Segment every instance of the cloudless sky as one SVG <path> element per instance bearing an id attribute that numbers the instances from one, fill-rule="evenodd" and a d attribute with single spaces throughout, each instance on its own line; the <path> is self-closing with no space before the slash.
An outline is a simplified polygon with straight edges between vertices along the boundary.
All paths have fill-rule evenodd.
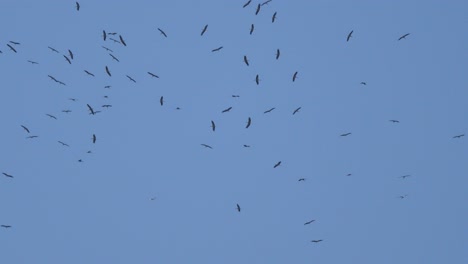
<path id="1" fill-rule="evenodd" d="M 468 263 L 468 104 L 467 1 L 288 1 L 272 0 L 255 13 L 259 0 L 243 8 L 246 1 L 81 1 L 78 12 L 74 1 L 47 1 L 3 0 L 0 5 L 0 114 L 1 118 L 0 171 L 14 177 L 0 176 L 0 224 L 12 227 L 0 229 L 0 263 L 410 263 Z M 70 65 L 65 58 L 70 49 L 74 55 Z M 103 40 L 102 31 L 115 34 Z M 121 35 L 127 46 L 114 41 Z M 90 114 L 88 103 L 98 114 Z M 244 63 L 243 56 L 248 56 L 249 66 Z M 216 130 L 212 132 L 211 121 L 215 122 Z M 199 35 L 207 23 L 206 33 Z M 275 59 L 277 48 L 282 54 Z M 250 116 L 251 127 L 245 127 Z M 64 83 L 54 82 L 49 75 Z"/>

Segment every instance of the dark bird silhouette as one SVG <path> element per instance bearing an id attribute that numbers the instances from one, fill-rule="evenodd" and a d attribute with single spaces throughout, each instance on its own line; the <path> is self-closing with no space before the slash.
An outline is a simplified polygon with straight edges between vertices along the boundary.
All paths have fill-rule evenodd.
<path id="1" fill-rule="evenodd" d="M 222 46 L 219 47 L 211 50 L 213 51 L 211 52 L 215 52 L 220 50 L 224 47 Z"/>
<path id="2" fill-rule="evenodd" d="M 60 52 L 55 49 L 49 46 L 47 47 L 54 52 L 58 53 Z"/>
<path id="3" fill-rule="evenodd" d="M 126 76 L 127 78 L 133 82 L 136 83 L 136 81 L 131 77 L 127 75 Z"/>
<path id="4" fill-rule="evenodd" d="M 203 36 L 206 31 L 208 27 L 208 23 L 207 26 L 206 24 L 202 30 L 200 35 Z"/>
<path id="5" fill-rule="evenodd" d="M 6 228 L 11 228 L 11 225 L 1 225 L 1 227 Z"/>
<path id="6" fill-rule="evenodd" d="M 277 168 L 279 165 L 280 167 L 281 161 L 278 161 L 274 166 L 273 168 Z"/>
<path id="7" fill-rule="evenodd" d="M 206 148 L 208 148 L 212 149 L 213 148 L 209 145 L 205 144 L 200 144 Z"/>
<path id="8" fill-rule="evenodd" d="M 399 121 L 397 120 L 389 120 L 390 122 L 395 123 L 399 123 Z"/>
<path id="9" fill-rule="evenodd" d="M 458 135 L 452 137 L 454 138 L 460 138 L 465 136 L 465 134 L 462 134 Z"/>
<path id="10" fill-rule="evenodd" d="M 116 32 L 110 32 L 106 34 L 110 35 L 116 35 L 118 33 Z"/>
<path id="11" fill-rule="evenodd" d="M 112 107 L 112 105 L 106 104 L 107 105 L 102 105 L 103 108 L 107 108 Z"/>
<path id="12" fill-rule="evenodd" d="M 105 30 L 103 30 L 103 34 L 102 37 L 103 35 L 103 40 L 106 41 L 107 35 Z"/>
<path id="13" fill-rule="evenodd" d="M 28 133 L 30 133 L 30 130 L 28 128 L 23 125 L 20 126 Z"/>
<path id="14" fill-rule="evenodd" d="M 163 106 L 164 100 L 163 101 L 163 96 L 161 96 L 160 99 L 160 105 Z"/>
<path id="15" fill-rule="evenodd" d="M 108 38 L 111 40 L 115 42 L 113 43 L 117 43 L 122 44 L 120 41 L 115 39 L 111 37 Z"/>
<path id="16" fill-rule="evenodd" d="M 163 36 L 167 38 L 167 34 L 162 30 L 159 28 L 158 29 Z"/>
<path id="17" fill-rule="evenodd" d="M 68 50 L 71 60 L 72 59 L 73 61 L 74 57 L 74 56 L 71 50 L 69 48 Z"/>
<path id="18" fill-rule="evenodd" d="M 315 220 L 311 220 L 309 221 L 304 223 L 304 225 L 307 225 L 312 223 L 316 221 Z"/>
<path id="19" fill-rule="evenodd" d="M 272 1 L 273 0 L 268 0 L 262 3 L 261 2 L 261 6 L 265 5 Z"/>
<path id="20" fill-rule="evenodd" d="M 348 133 L 341 134 L 340 136 L 344 136 L 342 137 L 350 135 L 351 133 L 348 132 Z"/>
<path id="21" fill-rule="evenodd" d="M 281 50 L 277 49 L 276 56 L 276 60 L 278 60 L 280 56 L 280 51 Z"/>
<path id="22" fill-rule="evenodd" d="M 2 174 L 7 177 L 12 178 L 13 178 L 15 177 L 7 173 L 3 172 Z"/>
<path id="23" fill-rule="evenodd" d="M 120 35 L 119 34 L 119 38 L 121 42 L 124 46 L 127 46 L 122 36 Z"/>
<path id="24" fill-rule="evenodd" d="M 247 66 L 249 66 L 249 64 L 247 56 L 244 55 L 244 61 Z"/>
<path id="25" fill-rule="evenodd" d="M 362 82 L 359 84 L 363 85 L 367 85 L 367 83 L 366 82 Z"/>
<path id="26" fill-rule="evenodd" d="M 293 115 L 294 115 L 298 112 L 300 112 L 298 111 L 302 108 L 300 107 L 299 107 L 293 111 Z"/>
<path id="27" fill-rule="evenodd" d="M 255 80 L 256 84 L 259 85 L 260 79 L 259 80 L 259 76 L 257 73 Z"/>
<path id="28" fill-rule="evenodd" d="M 353 32 L 353 30 L 348 34 L 347 39 L 347 43 L 349 41 L 352 36 Z"/>
<path id="29" fill-rule="evenodd" d="M 149 199 L 152 201 L 156 200 L 156 197 L 153 197 Z"/>
<path id="30" fill-rule="evenodd" d="M 407 197 L 409 195 L 406 194 L 404 195 L 397 196 L 399 197 L 397 198 L 403 199 Z"/>
<path id="31" fill-rule="evenodd" d="M 56 120 L 58 119 L 54 116 L 49 114 L 45 114 L 51 118 L 55 119 Z"/>
<path id="32" fill-rule="evenodd" d="M 96 136 L 97 135 L 93 134 L 92 139 L 93 144 L 96 143 Z"/>
<path id="33" fill-rule="evenodd" d="M 32 64 L 39 64 L 39 63 L 34 61 L 28 60 L 28 62 L 30 62 Z"/>
<path id="34" fill-rule="evenodd" d="M 257 7 L 255 14 L 255 15 L 259 15 L 257 14 L 259 13 L 261 8 L 261 4 L 258 4 Z"/>
<path id="35" fill-rule="evenodd" d="M 31 139 L 39 137 L 35 135 L 34 135 L 32 136 L 28 136 L 27 139 Z"/>
<path id="36" fill-rule="evenodd" d="M 80 9 L 80 5 L 77 1 L 76 3 L 76 10 L 79 11 Z"/>
<path id="37" fill-rule="evenodd" d="M 307 179 L 303 178 L 299 178 L 301 179 L 298 179 L 298 181 L 305 181 Z"/>
<path id="38" fill-rule="evenodd" d="M 13 41 L 9 41 L 9 43 L 11 43 L 15 45 L 20 45 L 20 43 L 18 42 Z"/>
<path id="39" fill-rule="evenodd" d="M 111 74 L 109 70 L 108 66 L 105 66 L 105 69 L 108 75 L 111 76 Z"/>
<path id="40" fill-rule="evenodd" d="M 86 70 L 84 70 L 85 73 L 91 76 L 95 77 L 95 75 L 90 72 Z"/>
<path id="41" fill-rule="evenodd" d="M 404 179 L 411 176 L 412 175 L 402 175 L 404 176 L 400 176 L 398 177 Z"/>
<path id="42" fill-rule="evenodd" d="M 10 49 L 16 53 L 18 52 L 9 44 L 6 44 Z"/>
<path id="43" fill-rule="evenodd" d="M 100 46 L 103 48 L 108 51 L 112 52 L 114 51 L 104 46 Z"/>
<path id="44" fill-rule="evenodd" d="M 264 114 L 268 113 L 274 110 L 276 108 L 274 107 L 272 108 L 271 108 L 268 110 L 264 111 Z"/>
<path id="45" fill-rule="evenodd" d="M 212 131 L 215 131 L 216 126 L 215 125 L 214 121 L 211 121 L 211 125 Z"/>
<path id="46" fill-rule="evenodd" d="M 67 60 L 69 64 L 71 64 L 71 60 L 65 55 L 62 56 Z"/>
<path id="47" fill-rule="evenodd" d="M 237 211 L 240 212 L 241 210 L 240 206 L 241 205 L 237 204 Z"/>
<path id="48" fill-rule="evenodd" d="M 73 111 L 69 110 L 62 110 L 62 112 L 67 113 L 67 114 Z"/>
<path id="49" fill-rule="evenodd" d="M 403 35 L 397 40 L 399 41 L 406 38 L 406 37 L 410 35 L 410 33 L 407 33 Z"/>
<path id="50" fill-rule="evenodd" d="M 246 148 L 250 148 L 250 145 L 243 144 L 245 145 L 242 145 Z"/>
<path id="51" fill-rule="evenodd" d="M 232 95 L 233 98 L 239 98 L 241 96 L 237 95 Z"/>
<path id="52" fill-rule="evenodd" d="M 106 86 L 104 86 L 104 88 L 109 89 L 112 87 L 109 85 Z"/>
<path id="53" fill-rule="evenodd" d="M 228 112 L 233 108 L 231 107 L 228 108 L 223 110 L 222 113 Z"/>
<path id="54" fill-rule="evenodd" d="M 275 12 L 272 17 L 272 23 L 274 23 L 276 19 L 277 12 Z"/>
<path id="55" fill-rule="evenodd" d="M 249 116 L 248 119 L 247 123 L 246 128 L 249 128 L 251 124 L 251 119 Z"/>
<path id="56" fill-rule="evenodd" d="M 311 242 L 316 243 L 323 241 L 324 240 L 321 239 L 317 240 L 311 240 Z"/>
<path id="57" fill-rule="evenodd" d="M 150 72 L 146 72 L 151 76 L 157 78 L 158 78 L 160 77 Z"/>
<path id="58" fill-rule="evenodd" d="M 293 75 L 292 80 L 294 83 L 297 78 L 298 71 L 297 73 L 297 70 Z"/>
<path id="59" fill-rule="evenodd" d="M 74 101 L 78 100 L 74 98 L 69 98 L 69 100 Z"/>
<path id="60" fill-rule="evenodd" d="M 253 0 L 250 0 L 246 2 L 243 6 L 243 8 L 247 7 L 251 2 Z"/>
<path id="61" fill-rule="evenodd" d="M 96 113 L 92 107 L 88 104 L 87 105 L 87 106 L 90 112 L 90 114 L 95 115 Z"/>
<path id="62" fill-rule="evenodd" d="M 254 30 L 254 24 L 251 24 L 250 33 L 251 36 Z"/>
<path id="63" fill-rule="evenodd" d="M 120 62 L 119 59 L 116 58 L 113 54 L 109 53 L 109 54 L 112 58 L 118 62 Z"/>
<path id="64" fill-rule="evenodd" d="M 61 141 L 58 141 L 58 143 L 63 144 L 61 145 L 69 147 L 69 145 Z"/>

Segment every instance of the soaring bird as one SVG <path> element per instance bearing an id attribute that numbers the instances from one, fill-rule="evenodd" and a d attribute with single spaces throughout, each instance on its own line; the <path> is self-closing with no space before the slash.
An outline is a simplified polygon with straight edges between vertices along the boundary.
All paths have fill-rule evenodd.
<path id="1" fill-rule="evenodd" d="M 86 70 L 84 70 L 85 73 L 89 75 L 94 77 L 95 75 L 90 72 Z"/>
<path id="2" fill-rule="evenodd" d="M 120 41 L 115 39 L 111 37 L 108 38 L 113 41 L 115 42 L 113 43 L 117 43 L 121 44 L 121 42 Z"/>
<path id="3" fill-rule="evenodd" d="M 212 119 L 211 121 L 211 125 L 212 131 L 215 131 L 216 126 L 215 125 L 214 121 Z"/>
<path id="4" fill-rule="evenodd" d="M 157 29 L 162 33 L 160 34 L 165 35 L 163 36 L 167 38 L 167 34 L 162 30 L 159 28 Z"/>
<path id="5" fill-rule="evenodd" d="M 13 176 L 7 173 L 3 172 L 2 174 L 6 176 L 6 177 L 13 178 L 15 178 Z"/>
<path id="6" fill-rule="evenodd" d="M 281 161 L 278 161 L 274 166 L 273 168 L 277 168 L 279 165 L 280 167 Z"/>
<path id="7" fill-rule="evenodd" d="M 112 58 L 118 62 L 120 62 L 118 58 L 116 58 L 113 54 L 109 53 L 109 54 Z"/>
<path id="8" fill-rule="evenodd" d="M 213 51 L 211 52 L 215 52 L 220 50 L 224 47 L 222 46 L 219 47 L 211 50 Z"/>
<path id="9" fill-rule="evenodd" d="M 58 53 L 60 52 L 55 49 L 49 46 L 47 47 L 54 52 Z"/>
<path id="10" fill-rule="evenodd" d="M 109 70 L 108 66 L 105 66 L 105 69 L 108 75 L 111 76 L 110 70 Z"/>
<path id="11" fill-rule="evenodd" d="M 229 112 L 232 108 L 233 107 L 228 107 L 228 108 L 223 110 L 222 113 Z"/>
<path id="12" fill-rule="evenodd" d="M 253 0 L 248 0 L 248 2 L 246 2 L 243 6 L 243 8 L 247 7 L 251 2 Z"/>
<path id="13" fill-rule="evenodd" d="M 110 32 L 106 34 L 110 35 L 116 35 L 118 33 L 116 32 Z"/>
<path id="14" fill-rule="evenodd" d="M 114 51 L 104 46 L 100 46 L 103 48 L 108 51 L 112 52 Z"/>
<path id="15" fill-rule="evenodd" d="M 163 101 L 163 96 L 161 96 L 160 99 L 160 105 L 163 106 L 164 100 Z"/>
<path id="16" fill-rule="evenodd" d="M 67 60 L 69 64 L 71 64 L 71 60 L 65 55 L 62 56 Z"/>
<path id="17" fill-rule="evenodd" d="M 398 177 L 404 179 L 411 176 L 412 175 L 402 175 L 404 176 L 400 176 Z"/>
<path id="18" fill-rule="evenodd" d="M 237 209 L 239 213 L 241 210 L 240 206 L 241 205 L 237 204 Z"/>
<path id="19" fill-rule="evenodd" d="M 34 61 L 28 60 L 28 62 L 30 62 L 32 64 L 39 64 L 39 63 Z"/>
<path id="20" fill-rule="evenodd" d="M 206 31 L 208 27 L 208 24 L 206 24 L 202 30 L 200 35 L 203 36 Z"/>
<path id="21" fill-rule="evenodd" d="M 72 59 L 73 61 L 74 57 L 74 56 L 71 50 L 69 48 L 68 50 L 71 60 Z"/>
<path id="22" fill-rule="evenodd" d="M 80 9 L 80 5 L 77 1 L 76 3 L 76 10 L 79 11 Z"/>
<path id="23" fill-rule="evenodd" d="M 359 84 L 363 85 L 367 85 L 367 83 L 366 82 L 362 82 Z"/>
<path id="24" fill-rule="evenodd" d="M 307 225 L 312 223 L 316 220 L 311 220 L 305 223 L 303 224 L 306 225 Z"/>
<path id="25" fill-rule="evenodd" d="M 254 30 L 254 24 L 251 24 L 250 33 L 251 36 Z"/>
<path id="26" fill-rule="evenodd" d="M 103 34 L 102 37 L 103 35 L 103 40 L 106 41 L 107 35 L 105 30 L 103 30 Z"/>
<path id="27" fill-rule="evenodd" d="M 247 123 L 246 128 L 249 128 L 251 124 L 251 119 L 249 116 L 248 119 Z"/>
<path id="28" fill-rule="evenodd" d="M 344 136 L 342 137 L 350 135 L 352 133 L 349 132 L 347 133 L 342 134 L 339 136 Z"/>
<path id="29" fill-rule="evenodd" d="M 232 95 L 233 98 L 239 98 L 241 96 L 237 95 Z"/>
<path id="30" fill-rule="evenodd" d="M 275 12 L 272 17 L 272 23 L 274 23 L 276 19 L 277 12 Z"/>
<path id="31" fill-rule="evenodd" d="M 58 141 L 58 143 L 63 144 L 61 145 L 69 147 L 69 145 L 61 141 Z"/>
<path id="32" fill-rule="evenodd" d="M 298 179 L 298 181 L 305 181 L 307 179 L 303 178 L 299 178 L 301 179 Z"/>
<path id="33" fill-rule="evenodd" d="M 94 115 L 95 115 L 96 112 L 94 110 L 88 103 L 87 105 L 88 109 L 89 109 L 91 114 Z"/>
<path id="34" fill-rule="evenodd" d="M 250 148 L 250 145 L 243 144 L 245 145 L 242 145 L 246 148 Z"/>
<path id="35" fill-rule="evenodd" d="M 58 119 L 54 116 L 49 114 L 45 114 L 51 118 L 56 119 Z"/>
<path id="36" fill-rule="evenodd" d="M 407 33 L 403 35 L 397 40 L 399 41 L 406 38 L 409 34 L 410 36 L 410 33 Z"/>
<path id="37" fill-rule="evenodd" d="M 136 81 L 131 77 L 127 75 L 126 76 L 127 78 L 133 82 L 136 83 Z"/>
<path id="38" fill-rule="evenodd" d="M 119 38 L 121 42 L 124 46 L 127 46 L 122 36 L 120 35 L 119 34 Z"/>
<path id="39" fill-rule="evenodd" d="M 112 105 L 106 104 L 107 105 L 102 105 L 103 108 L 107 108 L 112 107 Z"/>
<path id="40" fill-rule="evenodd" d="M 6 44 L 10 49 L 16 53 L 18 52 L 9 44 Z"/>
<path id="41" fill-rule="evenodd" d="M 298 108 L 294 110 L 293 115 L 294 115 L 298 112 L 300 112 L 298 111 L 302 108 L 300 107 L 298 107 Z"/>
<path id="42" fill-rule="evenodd" d="M 390 122 L 395 123 L 399 123 L 399 121 L 397 120 L 389 120 Z"/>
<path id="43" fill-rule="evenodd" d="M 150 72 L 146 72 L 151 76 L 157 78 L 158 78 L 160 77 Z"/>
<path id="44" fill-rule="evenodd" d="M 62 110 L 62 112 L 67 113 L 67 114 L 73 111 L 69 110 Z"/>
<path id="45" fill-rule="evenodd" d="M 28 133 L 30 133 L 29 129 L 23 125 L 20 126 Z"/>
<path id="46" fill-rule="evenodd" d="M 20 45 L 21 43 L 13 41 L 9 41 L 9 43 L 11 43 L 15 45 Z"/>
<path id="47" fill-rule="evenodd" d="M 409 195 L 406 194 L 404 195 L 397 196 L 399 197 L 397 198 L 403 199 L 407 197 Z"/>
<path id="48" fill-rule="evenodd" d="M 212 149 L 213 148 L 209 145 L 205 144 L 200 144 L 206 148 L 208 148 Z"/>
<path id="49" fill-rule="evenodd" d="M 278 60 L 280 56 L 280 51 L 281 50 L 277 49 L 276 54 L 276 60 Z"/>
<path id="50" fill-rule="evenodd" d="M 353 30 L 348 34 L 347 39 L 347 43 L 349 41 L 352 36 L 353 32 Z"/>
<path id="51" fill-rule="evenodd" d="M 11 228 L 11 225 L 1 225 L 1 227 L 6 228 Z"/>
<path id="52" fill-rule="evenodd" d="M 244 61 L 247 66 L 249 66 L 249 64 L 248 59 L 246 55 L 244 55 Z"/>
<path id="53" fill-rule="evenodd" d="M 256 84 L 259 85 L 260 79 L 259 80 L 259 76 L 257 73 L 255 80 Z"/>
<path id="54" fill-rule="evenodd" d="M 292 80 L 294 83 L 297 78 L 298 71 L 297 73 L 297 70 L 293 75 Z"/>
<path id="55" fill-rule="evenodd" d="M 28 136 L 27 139 L 31 139 L 39 137 L 35 135 L 34 135 L 32 136 Z"/>
<path id="56" fill-rule="evenodd" d="M 265 5 L 272 1 L 273 0 L 268 0 L 262 3 L 261 2 L 261 6 Z"/>
<path id="57" fill-rule="evenodd" d="M 264 114 L 268 113 L 274 110 L 276 108 L 274 107 L 272 108 L 271 108 L 268 110 L 264 111 Z"/>
<path id="58" fill-rule="evenodd" d="M 311 240 L 311 242 L 316 243 L 323 241 L 324 240 L 321 239 L 317 240 Z"/>
<path id="59" fill-rule="evenodd" d="M 464 136 L 465 136 L 465 134 L 461 134 L 459 135 L 453 136 L 453 138 L 460 138 Z"/>
<path id="60" fill-rule="evenodd" d="M 96 141 L 96 136 L 97 135 L 93 134 L 92 139 L 93 145 Z"/>
<path id="61" fill-rule="evenodd" d="M 257 14 L 259 13 L 261 8 L 261 4 L 258 4 L 257 7 L 255 14 L 255 15 L 259 15 Z"/>

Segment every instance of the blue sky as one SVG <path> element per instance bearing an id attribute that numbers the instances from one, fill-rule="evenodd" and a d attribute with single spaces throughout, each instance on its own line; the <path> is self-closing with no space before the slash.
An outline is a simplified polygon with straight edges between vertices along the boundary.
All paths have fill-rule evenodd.
<path id="1" fill-rule="evenodd" d="M 74 1 L 4 1 L 0 5 L 0 63 L 2 67 L 0 106 L 2 124 L 0 171 L 14 177 L 0 176 L 0 224 L 12 227 L 0 229 L 0 263 L 413 263 L 468 263 L 467 192 L 468 150 L 466 137 L 452 138 L 468 132 L 466 11 L 468 4 L 464 1 L 270 1 L 255 15 L 258 0 L 243 8 L 245 1 L 83 1 L 78 12 Z M 70 65 L 64 57 L 70 49 L 74 56 Z M 122 36 L 127 46 L 110 40 Z M 87 104 L 100 113 L 90 116 Z M 102 31 L 118 33 L 102 38 Z M 244 65 L 243 56 L 248 56 L 250 66 Z M 245 129 L 249 116 L 253 124 Z M 55 83 L 49 75 L 66 84 Z M 255 27 L 253 34 L 248 34 L 253 23 Z M 291 82 L 296 70 L 299 78 Z M 205 35 L 199 34 L 207 23 Z M 282 53 L 276 61 L 276 49 Z M 211 131 L 212 119 L 217 131 Z M 106 65 L 113 76 L 106 75 Z M 351 40 L 345 38 L 353 30 Z M 148 71 L 160 76 L 152 78 Z M 277 12 L 276 22 L 270 19 Z"/>

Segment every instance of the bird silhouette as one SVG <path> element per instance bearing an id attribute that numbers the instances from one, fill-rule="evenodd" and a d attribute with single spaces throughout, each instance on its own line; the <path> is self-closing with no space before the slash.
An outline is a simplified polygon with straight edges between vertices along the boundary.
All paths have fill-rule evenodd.
<path id="1" fill-rule="evenodd" d="M 232 108 L 233 107 L 229 107 L 225 109 L 221 112 L 224 113 L 229 112 Z"/>
<path id="2" fill-rule="evenodd" d="M 404 176 L 400 176 L 398 177 L 404 179 L 411 176 L 412 175 L 402 175 Z"/>
<path id="3" fill-rule="evenodd" d="M 257 14 L 259 13 L 261 8 L 261 4 L 258 4 L 257 7 L 255 14 L 255 15 L 259 15 Z"/>
<path id="4" fill-rule="evenodd" d="M 251 24 L 250 33 L 251 36 L 254 30 L 254 24 Z"/>
<path id="5" fill-rule="evenodd" d="M 157 78 L 158 78 L 160 77 L 150 72 L 146 72 L 151 76 Z"/>
<path id="6" fill-rule="evenodd" d="M 87 105 L 87 106 L 90 112 L 90 114 L 95 115 L 96 113 L 92 107 L 88 104 Z"/>
<path id="7" fill-rule="evenodd" d="M 26 126 L 22 125 L 20 126 L 28 133 L 30 133 L 30 131 Z"/>
<path id="8" fill-rule="evenodd" d="M 67 61 L 70 65 L 71 64 L 71 60 L 65 55 L 62 56 L 67 60 Z"/>
<path id="9" fill-rule="evenodd" d="M 353 32 L 353 29 L 347 36 L 347 43 L 349 41 L 352 36 Z"/>
<path id="10" fill-rule="evenodd" d="M 302 108 L 300 107 L 299 107 L 293 111 L 293 115 L 294 115 L 298 112 L 300 112 L 298 111 Z"/>
<path id="11" fill-rule="evenodd" d="M 312 223 L 316 221 L 315 220 L 311 220 L 309 221 L 304 223 L 304 225 L 307 225 Z"/>
<path id="12" fill-rule="evenodd" d="M 200 35 L 203 36 L 206 31 L 208 27 L 208 24 L 206 24 L 202 30 Z"/>
<path id="13" fill-rule="evenodd" d="M 161 96 L 160 99 L 160 105 L 163 106 L 164 100 L 163 101 L 163 96 Z"/>
<path id="14" fill-rule="evenodd" d="M 407 33 L 405 34 L 400 37 L 399 37 L 398 41 L 402 40 L 403 39 L 407 39 L 405 38 L 411 34 L 409 33 Z"/>
<path id="15" fill-rule="evenodd" d="M 95 77 L 96 76 L 92 73 L 86 70 L 84 70 L 85 73 L 91 76 Z"/>
<path id="16" fill-rule="evenodd" d="M 248 56 L 244 55 L 244 61 L 247 66 L 249 66 L 249 62 L 247 57 Z"/>
<path id="17" fill-rule="evenodd" d="M 114 60 L 118 62 L 120 62 L 118 58 L 116 58 L 113 54 L 109 53 L 109 54 L 112 58 Z"/>
<path id="18" fill-rule="evenodd" d="M 259 80 L 259 76 L 257 73 L 255 80 L 256 84 L 259 85 L 260 79 Z"/>
<path id="19" fill-rule="evenodd" d="M 1 225 L 2 228 L 10 228 L 13 226 L 9 225 Z"/>
<path id="20" fill-rule="evenodd" d="M 200 144 L 206 148 L 208 148 L 212 149 L 213 148 L 209 145 L 205 144 Z"/>
<path id="21" fill-rule="evenodd" d="M 342 137 L 350 135 L 352 133 L 346 133 L 339 135 L 342 136 Z"/>
<path id="22" fill-rule="evenodd" d="M 7 173 L 3 172 L 2 173 L 3 175 L 10 178 L 14 178 L 15 177 Z"/>
<path id="23" fill-rule="evenodd" d="M 79 11 L 80 9 L 80 5 L 77 1 L 76 3 L 76 10 Z M 86 12 L 85 11 L 85 13 L 86 13 Z"/>
<path id="24" fill-rule="evenodd" d="M 32 64 L 39 64 L 39 63 L 34 61 L 28 60 L 28 62 L 30 62 Z"/>
<path id="25" fill-rule="evenodd" d="M 55 49 L 49 46 L 48 48 L 54 52 L 58 53 L 60 52 Z"/>
<path id="26" fill-rule="evenodd" d="M 318 240 L 312 240 L 310 241 L 314 243 L 318 243 L 324 240 L 320 239 Z"/>
<path id="27" fill-rule="evenodd" d="M 158 29 L 163 36 L 167 38 L 167 35 L 162 29 L 158 28 Z"/>
<path id="28" fill-rule="evenodd" d="M 122 36 L 120 35 L 119 34 L 119 38 L 121 42 L 124 46 L 127 46 Z"/>
<path id="29" fill-rule="evenodd" d="M 13 48 L 10 44 L 6 44 L 13 52 L 17 53 L 16 49 Z"/>
<path id="30" fill-rule="evenodd" d="M 96 136 L 97 135 L 93 134 L 92 139 L 93 144 L 96 143 Z"/>
<path id="31" fill-rule="evenodd" d="M 106 41 L 107 35 L 105 30 L 103 30 L 103 35 L 102 33 L 103 39 L 103 41 Z"/>
<path id="32" fill-rule="evenodd" d="M 460 138 L 465 136 L 465 134 L 462 134 L 458 135 L 452 137 L 454 138 Z"/>
<path id="33" fill-rule="evenodd" d="M 297 73 L 297 70 L 293 75 L 292 80 L 294 83 L 297 78 L 298 71 Z"/>
<path id="34" fill-rule="evenodd" d="M 397 120 L 389 120 L 390 122 L 395 123 L 399 123 L 399 121 Z"/>
<path id="35" fill-rule="evenodd" d="M 215 125 L 214 121 L 212 119 L 211 121 L 211 125 L 212 131 L 215 131 L 216 126 Z"/>
<path id="36" fill-rule="evenodd" d="M 106 73 L 110 76 L 112 76 L 110 71 L 108 67 L 109 66 L 105 66 Z"/>
<path id="37" fill-rule="evenodd" d="M 278 60 L 280 56 L 280 49 L 277 49 L 276 54 L 276 60 Z"/>
<path id="38" fill-rule="evenodd" d="M 50 114 L 46 114 L 47 116 L 53 119 L 57 120 L 57 117 L 54 116 Z"/>
<path id="39" fill-rule="evenodd" d="M 274 23 L 276 19 L 277 12 L 274 12 L 273 16 L 272 17 L 272 23 Z"/>
<path id="40" fill-rule="evenodd" d="M 240 206 L 241 205 L 237 204 L 237 211 L 240 212 L 241 210 Z"/>
<path id="41" fill-rule="evenodd" d="M 251 124 L 251 119 L 249 116 L 248 119 L 247 123 L 246 128 L 249 128 Z"/>
<path id="42" fill-rule="evenodd" d="M 69 55 L 72 60 L 74 59 L 74 55 L 70 49 L 68 49 Z"/>
<path id="43" fill-rule="evenodd" d="M 62 144 L 64 146 L 69 147 L 69 145 L 61 141 L 58 141 L 58 143 Z"/>
<path id="44" fill-rule="evenodd" d="M 277 168 L 279 165 L 280 167 L 281 161 L 278 161 L 274 166 L 273 168 Z"/>
<path id="45" fill-rule="evenodd" d="M 269 113 L 275 109 L 275 107 L 269 109 L 265 111 L 264 110 L 264 114 Z"/>
<path id="46" fill-rule="evenodd" d="M 305 181 L 307 179 L 303 178 L 299 178 L 301 179 L 298 179 L 298 181 Z"/>
<path id="47" fill-rule="evenodd" d="M 135 83 L 137 82 L 131 77 L 127 75 L 125 76 L 131 81 Z"/>
<path id="48" fill-rule="evenodd" d="M 247 7 L 251 2 L 253 0 L 248 0 L 243 6 L 243 8 Z"/>
<path id="49" fill-rule="evenodd" d="M 219 47 L 211 50 L 213 51 L 211 52 L 216 52 L 222 49 L 224 47 L 222 46 Z"/>

